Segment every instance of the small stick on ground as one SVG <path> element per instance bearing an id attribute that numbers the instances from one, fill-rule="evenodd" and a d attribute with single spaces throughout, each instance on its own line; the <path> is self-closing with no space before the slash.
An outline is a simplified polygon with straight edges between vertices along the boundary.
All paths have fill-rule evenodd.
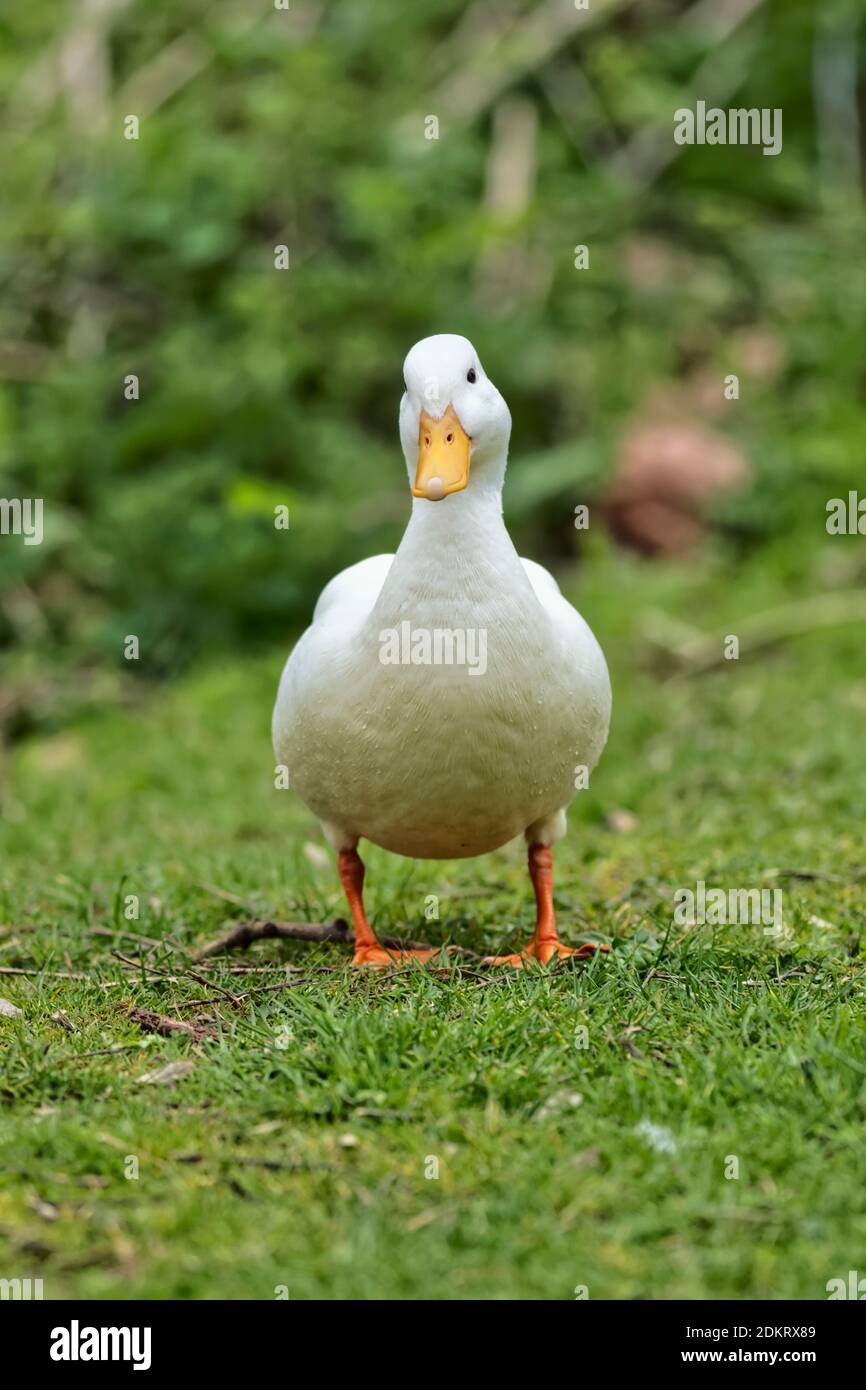
<path id="1" fill-rule="evenodd" d="M 57 978 L 77 980 L 92 981 L 92 976 L 85 973 L 62 971 L 47 971 L 35 968 L 0 967 L 0 974 L 7 975 Z"/>
<path id="2" fill-rule="evenodd" d="M 237 1004 L 241 996 L 235 994 L 221 986 L 217 982 L 208 980 L 206 977 L 191 969 L 185 973 L 198 983 L 203 985 L 207 988 L 217 990 L 222 997 L 232 1003 Z"/>
<path id="3" fill-rule="evenodd" d="M 194 952 L 194 959 L 201 960 L 232 949 L 245 949 L 255 941 L 276 938 L 296 939 L 317 942 L 335 941 L 347 944 L 353 940 L 348 924 L 344 919 L 339 918 L 324 924 L 294 922 L 254 921 L 237 923 L 227 934 Z"/>
<path id="4" fill-rule="evenodd" d="M 205 1024 L 192 1024 L 140 1008 L 133 1008 L 129 1015 L 130 1019 L 146 1031 L 169 1037 L 181 1034 L 189 1037 L 195 1041 L 200 1041 L 206 1038 L 215 1039 L 217 1035 L 215 1029 Z"/>
<path id="5" fill-rule="evenodd" d="M 119 1045 L 107 1048 L 83 1052 L 69 1055 L 68 1060 L 73 1061 L 78 1061 L 87 1058 L 112 1055 L 139 1050 L 139 1044 L 133 1044 L 129 1045 Z"/>
<path id="6" fill-rule="evenodd" d="M 648 1060 L 645 1055 L 641 1052 L 631 1040 L 631 1035 L 643 1030 L 638 1025 L 630 1025 L 625 1028 L 623 1033 L 617 1038 L 617 1042 L 635 1059 L 644 1062 Z"/>
<path id="7" fill-rule="evenodd" d="M 88 929 L 88 935 L 110 938 L 124 938 L 140 945 L 145 945 L 161 949 L 165 944 L 164 940 L 149 937 L 120 929 L 97 926 Z"/>
<path id="8" fill-rule="evenodd" d="M 287 979 L 278 984 L 259 986 L 254 987 L 240 995 L 234 996 L 233 1001 L 236 1005 L 247 999 L 250 995 L 265 992 L 272 992 L 303 985 L 306 981 L 306 977 L 297 977 Z M 198 1000 L 188 1000 L 174 1006 L 179 1010 L 194 1008 L 224 1002 L 224 996 L 220 995 Z"/>
<path id="9" fill-rule="evenodd" d="M 185 977 L 191 978 L 208 989 L 217 990 L 224 999 L 237 1004 L 239 997 L 223 987 L 216 982 L 208 979 L 190 968 L 185 971 L 183 976 L 177 976 L 142 961 L 137 962 L 117 951 L 113 951 L 112 955 L 126 964 L 139 969 L 143 968 L 150 971 L 151 973 L 172 983 L 178 983 Z"/>
<path id="10" fill-rule="evenodd" d="M 738 633 L 744 657 L 765 651 L 804 634 L 866 621 L 866 596 L 861 589 L 824 592 L 752 615 L 739 624 Z M 646 637 L 676 667 L 669 679 L 698 675 L 725 664 L 724 644 L 718 634 L 708 637 L 700 633 L 671 642 L 668 623 L 663 615 L 651 611 L 647 616 Z"/>
<path id="11" fill-rule="evenodd" d="M 237 895 L 205 881 L 196 880 L 197 886 L 211 894 L 223 900 L 238 906 L 248 908 L 249 904 L 244 899 Z"/>
<path id="12" fill-rule="evenodd" d="M 252 943 L 259 940 L 276 938 L 300 940 L 316 943 L 333 942 L 344 944 L 354 944 L 354 935 L 345 919 L 337 918 L 325 924 L 298 922 L 257 921 L 237 923 L 228 934 L 194 952 L 194 958 L 200 960 L 232 949 L 245 949 Z M 380 942 L 388 949 L 429 950 L 436 949 L 427 943 L 390 936 L 380 936 Z M 449 951 L 467 958 L 477 958 L 477 953 L 461 947 L 447 947 Z"/>

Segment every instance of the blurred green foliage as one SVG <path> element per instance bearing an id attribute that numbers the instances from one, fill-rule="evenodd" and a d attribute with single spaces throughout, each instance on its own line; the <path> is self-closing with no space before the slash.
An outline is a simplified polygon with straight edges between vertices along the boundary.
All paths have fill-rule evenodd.
<path id="1" fill-rule="evenodd" d="M 139 634 L 149 673 L 172 670 L 198 654 L 297 632 L 334 570 L 397 543 L 409 502 L 395 425 L 403 355 L 417 338 L 442 330 L 468 334 L 515 416 L 505 511 L 523 549 L 553 565 L 577 554 L 572 508 L 603 493 L 627 427 L 675 387 L 675 413 L 705 420 L 707 384 L 738 372 L 742 398 L 713 412 L 710 424 L 749 457 L 753 484 L 723 505 L 732 557 L 764 547 L 808 583 L 809 555 L 822 538 L 825 500 L 862 483 L 864 310 L 862 172 L 856 158 L 857 91 L 846 107 L 844 75 L 861 72 L 865 29 L 855 0 L 816 7 L 808 0 L 686 5 L 682 0 L 597 0 L 581 15 L 567 1 L 293 0 L 288 11 L 251 0 L 109 0 L 101 5 L 21 4 L 0 16 L 4 143 L 0 206 L 0 495 L 46 498 L 46 541 L 40 548 L 0 539 L 0 641 L 9 659 L 120 665 L 124 634 Z M 674 147 L 673 110 L 696 100 L 784 109 L 784 150 L 774 159 L 751 147 Z M 273 507 L 289 504 L 291 530 L 274 530 Z M 575 270 L 574 245 L 589 245 L 590 268 Z M 140 400 L 124 400 L 124 378 L 140 377 Z M 140 116 L 140 139 L 123 138 L 128 114 Z M 290 269 L 274 269 L 276 245 L 289 246 Z M 426 139 L 428 115 L 439 118 L 439 139 Z"/>

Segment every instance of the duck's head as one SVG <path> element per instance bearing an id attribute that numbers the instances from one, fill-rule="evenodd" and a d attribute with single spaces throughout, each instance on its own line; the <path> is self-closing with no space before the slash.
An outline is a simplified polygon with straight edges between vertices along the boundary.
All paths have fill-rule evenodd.
<path id="1" fill-rule="evenodd" d="M 404 363 L 405 392 L 400 405 L 400 435 L 414 497 L 436 502 L 469 487 L 501 488 L 511 427 L 511 416 L 503 397 L 485 374 L 471 341 L 458 335 L 440 334 L 421 340 L 409 352 Z"/>

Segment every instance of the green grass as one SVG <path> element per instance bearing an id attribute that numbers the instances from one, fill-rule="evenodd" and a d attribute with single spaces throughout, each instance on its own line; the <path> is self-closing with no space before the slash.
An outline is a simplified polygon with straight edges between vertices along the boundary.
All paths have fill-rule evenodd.
<path id="1" fill-rule="evenodd" d="M 186 974 L 192 949 L 250 914 L 321 919 L 342 909 L 335 872 L 312 820 L 290 793 L 274 791 L 267 722 L 283 652 L 207 671 L 118 711 L 31 738 L 16 751 L 3 794 L 0 965 L 33 973 L 0 976 L 0 993 L 23 1010 L 20 1019 L 0 1019 L 0 1277 L 43 1276 L 46 1297 L 269 1298 L 283 1285 L 293 1298 L 572 1298 L 579 1284 L 594 1298 L 825 1297 L 826 1280 L 866 1266 L 863 836 L 866 702 L 862 626 L 804 636 L 779 651 L 748 655 L 703 677 L 662 684 L 639 637 L 643 612 L 652 604 L 723 638 L 745 614 L 778 601 L 798 585 L 712 556 L 691 574 L 619 561 L 599 550 L 575 595 L 610 656 L 615 712 L 609 747 L 557 853 L 557 900 L 564 937 L 595 931 L 614 948 L 586 968 L 527 974 L 406 970 L 387 976 L 351 973 L 347 947 L 265 942 L 208 968 L 213 986 L 238 992 L 286 978 L 287 988 L 190 1009 L 185 1002 L 218 994 Z M 379 927 L 488 950 L 525 938 L 533 919 L 522 845 L 474 862 L 419 864 L 367 849 L 369 905 Z M 790 938 L 780 944 L 758 927 L 672 927 L 672 893 L 701 879 L 720 887 L 781 887 Z M 215 1022 L 220 1039 L 199 1045 L 144 1035 L 128 1016 L 133 1005 Z M 142 1083 L 142 1076 L 183 1058 L 195 1064 L 174 1086 Z M 605 819 L 612 809 L 628 809 L 638 823 L 616 834 Z M 139 895 L 140 919 L 124 919 L 125 895 Z M 429 894 L 440 897 L 440 922 L 424 921 Z M 110 953 L 140 954 L 145 964 L 131 970 Z M 273 973 L 232 974 L 241 965 L 273 966 Z M 202 884 L 237 895 L 237 907 Z M 51 1020 L 62 1009 L 77 1031 Z M 740 1178 L 724 1176 L 734 1154 Z"/>

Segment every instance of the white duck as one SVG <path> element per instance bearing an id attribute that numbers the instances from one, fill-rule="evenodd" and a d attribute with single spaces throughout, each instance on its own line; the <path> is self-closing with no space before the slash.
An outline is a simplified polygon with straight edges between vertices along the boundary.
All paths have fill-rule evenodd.
<path id="1" fill-rule="evenodd" d="M 518 556 L 503 522 L 501 497 L 511 425 L 508 405 L 485 374 L 471 342 L 457 335 L 436 335 L 416 344 L 406 357 L 399 426 L 413 497 L 411 517 L 396 555 L 380 555 L 355 564 L 332 579 L 319 598 L 311 626 L 296 645 L 283 671 L 272 722 L 275 754 L 335 849 L 356 935 L 354 964 L 384 967 L 421 952 L 385 950 L 378 944 L 363 907 L 364 866 L 356 850 L 361 837 L 397 854 L 423 859 L 480 856 L 525 833 L 537 906 L 536 934 L 524 952 L 488 960 L 517 966 L 591 952 L 594 947 L 569 948 L 558 941 L 552 898 L 552 845 L 563 836 L 580 766 L 591 771 L 606 743 L 612 698 L 605 659 L 594 635 L 542 566 Z"/>

